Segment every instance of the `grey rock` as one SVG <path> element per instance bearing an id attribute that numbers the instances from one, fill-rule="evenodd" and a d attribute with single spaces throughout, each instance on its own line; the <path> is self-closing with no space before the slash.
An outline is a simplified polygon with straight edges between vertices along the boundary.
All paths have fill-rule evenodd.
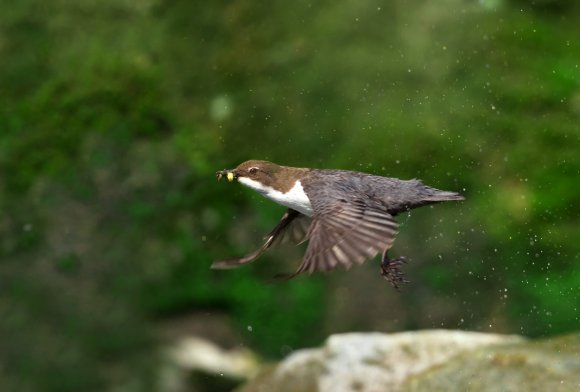
<path id="1" fill-rule="evenodd" d="M 580 335 L 576 334 L 521 344 L 513 344 L 496 347 L 486 347 L 460 354 L 444 364 L 427 370 L 413 377 L 410 377 L 404 385 L 404 390 L 413 392 L 430 391 L 448 391 L 493 392 L 497 391 L 508 392 L 539 392 L 548 391 L 553 392 L 580 391 Z"/>
<path id="2" fill-rule="evenodd" d="M 524 341 L 522 337 L 459 331 L 432 330 L 391 334 L 369 333 L 352 333 L 331 336 L 321 349 L 300 350 L 292 354 L 278 365 L 263 372 L 256 378 L 241 388 L 239 392 L 365 392 L 406 391 L 409 380 L 413 378 L 414 388 L 419 388 L 422 382 L 418 375 L 432 368 L 442 366 L 455 356 L 475 349 L 502 344 L 516 344 Z"/>
<path id="3" fill-rule="evenodd" d="M 247 349 L 235 349 L 225 350 L 208 340 L 198 337 L 188 336 L 180 339 L 166 349 L 165 353 L 167 361 L 165 366 L 161 370 L 160 377 L 161 390 L 169 392 L 175 392 L 215 390 L 216 385 L 220 386 L 219 390 L 231 390 L 241 382 L 256 375 L 260 366 L 260 360 L 254 353 Z M 225 386 L 231 386 L 226 389 Z"/>

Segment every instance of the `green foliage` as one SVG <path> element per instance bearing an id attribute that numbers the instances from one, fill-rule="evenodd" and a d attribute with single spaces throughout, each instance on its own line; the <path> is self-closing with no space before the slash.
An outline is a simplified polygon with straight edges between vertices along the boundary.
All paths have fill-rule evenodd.
<path id="1" fill-rule="evenodd" d="M 578 6 L 573 1 L 440 3 L 329 1 L 309 5 L 278 1 L 269 5 L 241 0 L 232 2 L 148 1 L 132 4 L 110 0 L 69 2 L 29 0 L 0 6 L 0 230 L 0 333 L 0 381 L 9 390 L 83 391 L 116 389 L 157 390 L 159 363 L 157 326 L 176 315 L 200 311 L 228 313 L 244 341 L 265 355 L 279 357 L 292 349 L 319 343 L 325 335 L 354 324 L 370 330 L 395 317 L 410 327 L 444 326 L 481 329 L 495 323 L 500 331 L 540 336 L 577 329 L 580 194 L 574 184 L 580 173 L 578 120 L 580 116 Z M 212 260 L 249 251 L 274 224 L 284 210 L 235 185 L 215 182 L 214 172 L 250 158 L 267 159 L 288 165 L 345 168 L 404 178 L 417 177 L 438 188 L 464 191 L 467 202 L 418 212 L 404 222 L 396 250 L 427 262 L 408 266 L 413 282 L 399 300 L 413 312 L 397 315 L 373 302 L 372 317 L 330 325 L 329 314 L 338 314 L 337 298 L 355 303 L 364 287 L 340 287 L 337 273 L 271 285 L 273 274 L 288 270 L 300 253 L 285 249 L 241 270 L 209 271 Z M 446 300 L 454 306 L 451 317 L 435 305 Z M 372 295 L 394 296 L 389 289 Z"/>

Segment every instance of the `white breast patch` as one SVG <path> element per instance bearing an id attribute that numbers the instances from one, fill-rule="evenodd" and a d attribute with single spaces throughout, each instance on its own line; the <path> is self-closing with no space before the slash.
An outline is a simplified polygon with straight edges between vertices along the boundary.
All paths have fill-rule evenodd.
<path id="1" fill-rule="evenodd" d="M 241 177 L 237 180 L 244 185 L 249 187 L 257 191 L 266 197 L 280 204 L 293 209 L 307 216 L 311 217 L 313 213 L 311 203 L 302 186 L 299 180 L 288 192 L 283 193 L 268 186 L 265 186 L 259 182 L 253 180 L 245 177 Z"/>

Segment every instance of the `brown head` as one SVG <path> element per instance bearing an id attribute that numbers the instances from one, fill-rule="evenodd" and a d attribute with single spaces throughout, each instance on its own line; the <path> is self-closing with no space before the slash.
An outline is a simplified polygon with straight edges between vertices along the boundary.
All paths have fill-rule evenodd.
<path id="1" fill-rule="evenodd" d="M 223 170 L 216 173 L 218 180 L 225 176 L 230 182 L 243 178 L 247 178 L 260 183 L 265 186 L 273 188 L 278 190 L 284 192 L 292 188 L 296 180 L 310 169 L 297 168 L 281 166 L 271 162 L 259 160 L 250 160 L 242 163 L 232 170 Z"/>

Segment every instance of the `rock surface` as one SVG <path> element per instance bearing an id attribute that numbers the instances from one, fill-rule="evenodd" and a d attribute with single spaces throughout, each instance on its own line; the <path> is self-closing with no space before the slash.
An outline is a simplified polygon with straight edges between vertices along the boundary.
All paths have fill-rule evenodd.
<path id="1" fill-rule="evenodd" d="M 580 336 L 570 336 L 535 342 L 526 341 L 523 337 L 447 330 L 432 330 L 392 334 L 366 333 L 354 333 L 330 336 L 322 348 L 297 351 L 273 368 L 264 371 L 257 377 L 241 388 L 238 392 L 324 392 L 443 391 L 463 390 L 476 391 L 561 391 L 580 390 Z"/>
<path id="2" fill-rule="evenodd" d="M 244 379 L 251 377 L 257 373 L 259 366 L 259 362 L 255 355 L 251 351 L 242 349 L 225 351 L 215 344 L 207 340 L 193 337 L 189 337 L 177 342 L 169 352 L 172 362 L 183 369 L 203 371 L 212 374 L 224 375 L 230 377 Z"/>
<path id="3" fill-rule="evenodd" d="M 219 391 L 229 391 L 243 381 L 255 375 L 260 368 L 260 361 L 254 353 L 246 349 L 237 349 L 225 350 L 208 340 L 190 336 L 177 341 L 166 350 L 167 363 L 161 372 L 161 390 L 170 392 Z"/>
<path id="4" fill-rule="evenodd" d="M 553 392 L 580 391 L 580 334 L 576 334 L 522 344 L 516 344 L 482 348 L 461 354 L 439 367 L 429 370 L 409 379 L 404 390 L 413 392 L 428 391 L 448 391 L 452 390 L 478 392 L 493 392 L 501 390 L 503 392 L 541 392 L 548 391 Z"/>

